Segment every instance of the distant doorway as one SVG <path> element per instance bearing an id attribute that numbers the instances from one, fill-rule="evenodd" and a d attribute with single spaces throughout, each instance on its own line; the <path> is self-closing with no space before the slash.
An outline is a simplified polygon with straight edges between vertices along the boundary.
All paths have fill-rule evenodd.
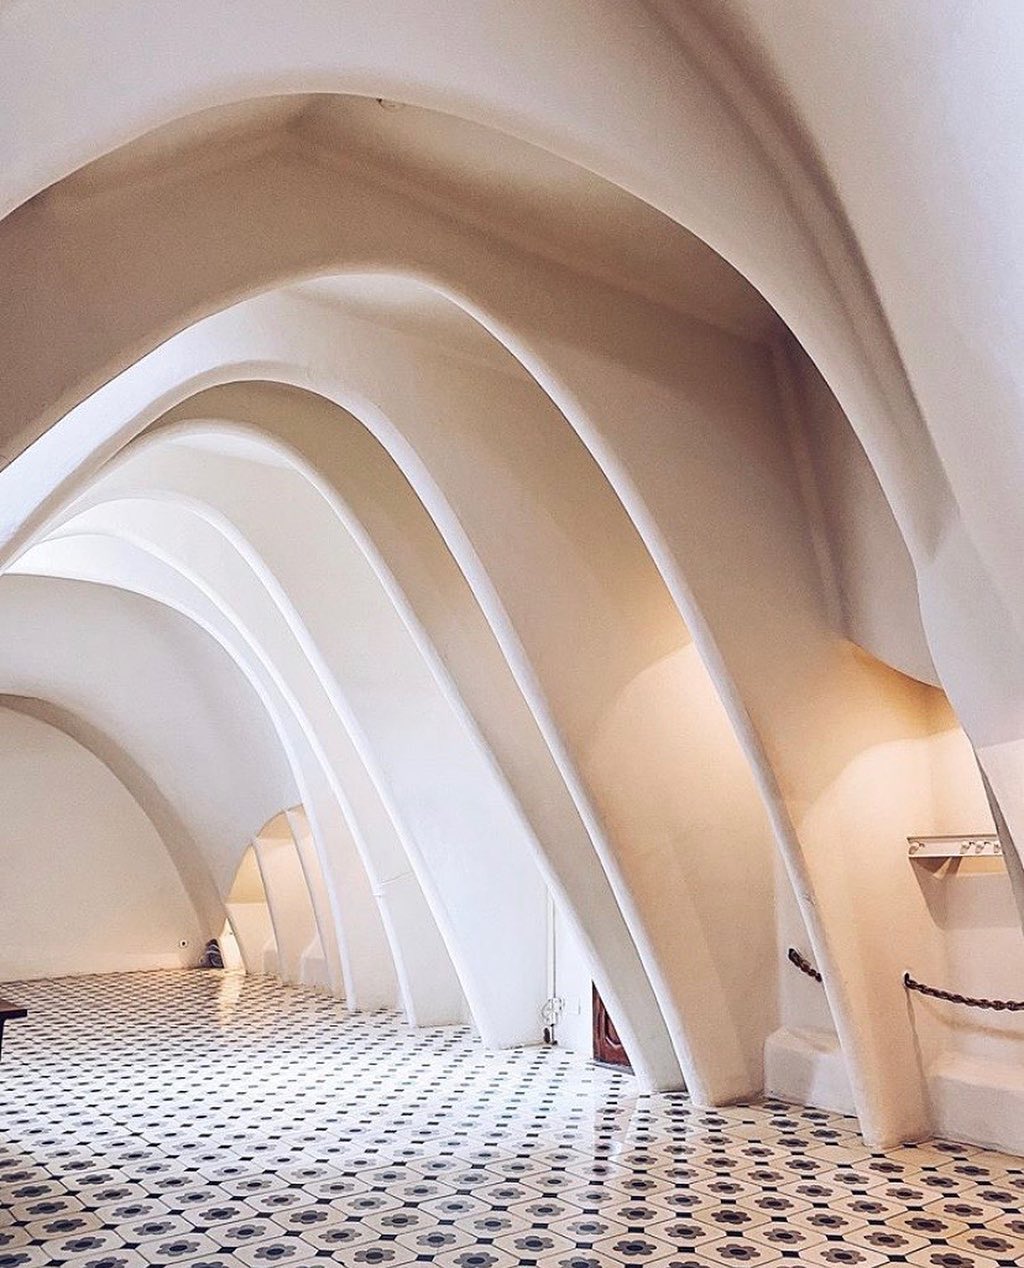
<path id="1" fill-rule="evenodd" d="M 593 1059 L 599 1063 L 632 1070 L 630 1061 L 596 986 L 592 984 Z"/>

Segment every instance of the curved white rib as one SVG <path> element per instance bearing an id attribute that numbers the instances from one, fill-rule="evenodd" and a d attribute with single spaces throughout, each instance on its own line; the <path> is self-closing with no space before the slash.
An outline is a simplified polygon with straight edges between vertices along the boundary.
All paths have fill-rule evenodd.
<path id="1" fill-rule="evenodd" d="M 695 1090 L 700 1094 L 703 1078 L 732 1086 L 734 1096 L 738 1085 L 749 1089 L 759 1084 L 760 1051 L 759 1046 L 765 1032 L 763 1028 L 758 1031 L 758 1011 L 767 1001 L 763 989 L 753 987 L 753 980 L 749 972 L 741 971 L 746 991 L 755 990 L 743 1004 L 732 1000 L 730 1006 L 741 1011 L 744 1018 L 743 1025 L 753 1025 L 754 1049 L 752 1057 L 747 1057 L 754 1062 L 755 1070 L 737 1077 L 735 1067 L 723 1063 L 721 1041 L 722 1032 L 715 1020 L 711 1018 L 706 1019 L 708 1052 L 707 1062 L 704 1066 L 702 1074 L 698 1075 L 692 1067 L 687 1071 L 691 1076 L 690 1082 L 696 1085 Z M 697 937 L 687 937 L 682 931 L 684 926 L 680 924 L 681 904 L 688 901 L 686 887 L 677 887 L 668 891 L 662 884 L 659 889 L 670 902 L 671 913 L 668 917 L 668 925 L 662 925 L 666 932 L 671 928 L 677 931 L 675 935 L 682 938 L 686 949 L 678 971 L 683 973 L 682 964 L 686 964 L 685 972 L 688 989 L 697 990 L 697 983 L 705 978 L 695 971 L 693 957 L 695 950 L 702 946 L 709 926 L 704 925 L 704 931 Z M 362 403 L 361 408 L 373 423 L 376 429 L 388 438 L 388 442 L 399 455 L 407 470 L 415 473 L 418 485 L 429 489 L 432 483 L 423 473 L 422 464 L 401 437 L 382 416 L 380 410 L 367 403 Z M 758 921 L 764 921 L 768 913 L 768 905 L 759 898 L 757 893 L 748 886 L 743 892 L 752 905 L 749 918 L 735 916 L 751 934 Z M 463 544 L 459 548 L 463 559 L 468 560 L 470 572 L 477 587 L 482 587 L 486 594 L 490 589 L 490 585 L 478 562 L 474 560 L 473 549 Z M 437 518 L 439 511 L 449 535 L 454 531 L 457 541 L 462 535 L 461 529 L 436 493 L 431 493 L 433 512 Z M 736 945 L 727 929 L 722 929 L 721 936 L 727 939 L 745 955 L 749 954 L 763 964 L 767 958 L 765 954 L 754 950 L 752 943 Z M 499 600 L 497 604 L 491 598 L 488 615 L 493 622 L 496 618 L 500 623 L 505 623 L 505 630 L 508 631 L 507 621 Z M 357 366 L 361 360 L 357 346 L 352 346 L 351 331 L 348 331 L 347 342 L 351 347 L 349 355 L 350 365 Z M 735 786 L 729 789 L 730 804 L 734 807 L 743 807 L 742 799 L 737 800 L 736 795 L 737 790 Z M 279 312 L 275 327 L 283 332 L 287 323 L 282 323 L 281 318 L 288 309 L 286 301 L 280 301 L 286 306 Z M 735 767 L 734 783 L 748 778 L 740 765 Z M 509 631 L 504 634 L 507 647 L 509 638 L 513 640 L 511 645 L 515 649 L 519 637 Z M 325 349 L 332 344 L 332 335 L 326 331 L 322 336 Z M 663 607 L 659 622 L 669 621 L 669 609 Z M 676 1022 L 676 1035 L 682 1041 L 686 1027 L 680 1028 Z M 561 426 L 556 414 L 552 413 L 550 426 Z M 524 672 L 521 650 L 519 656 L 519 673 Z M 502 379 L 500 391 L 507 394 L 507 383 Z M 270 330 L 263 319 L 256 328 Z M 561 586 L 561 573 L 557 579 L 552 575 L 552 582 Z M 280 354 L 270 359 L 274 363 L 279 363 L 282 359 Z M 438 407 L 441 411 L 438 416 L 443 417 L 449 407 Z M 592 811 L 589 810 L 591 830 L 595 822 Z M 736 854 L 736 861 L 739 866 L 744 855 Z M 328 379 L 336 379 L 334 372 L 328 372 Z M 346 390 L 345 397 L 352 400 L 352 393 Z M 582 794 L 577 786 L 575 794 L 578 799 Z M 317 314 L 319 327 L 322 322 L 322 314 Z M 710 866 L 714 860 L 708 856 L 706 863 Z M 208 337 L 211 328 L 207 326 L 204 332 Z M 224 319 L 218 319 L 226 324 L 229 320 L 226 315 Z M 407 408 L 402 405 L 403 414 L 408 414 Z M 633 926 L 643 928 L 637 920 Z M 717 970 L 711 969 L 712 976 L 717 975 Z M 344 391 L 340 384 L 336 391 Z M 760 913 L 756 916 L 752 913 L 756 910 Z M 706 999 L 706 993 L 702 991 L 702 997 Z M 408 418 L 407 423 L 411 425 L 412 419 Z M 250 343 L 249 352 L 254 351 Z M 378 382 L 383 376 L 378 374 Z M 684 631 L 680 637 L 686 638 Z M 608 673 L 606 669 L 598 672 Z M 265 307 L 261 311 L 268 313 Z M 223 356 L 223 347 L 219 352 Z M 517 602 L 524 602 L 521 597 Z M 744 860 L 741 865 L 747 866 Z M 156 368 L 151 365 L 147 369 Z M 579 575 L 585 577 L 585 572 Z M 755 1005 L 755 999 L 760 1003 Z M 562 762 L 566 760 L 563 755 Z"/>
<path id="2" fill-rule="evenodd" d="M 340 940 L 347 945 L 346 997 L 352 1007 L 380 1007 L 394 1004 L 391 956 L 399 976 L 406 1013 L 413 1024 L 444 1024 L 462 1017 L 461 990 L 421 892 L 404 861 L 382 875 L 373 849 L 394 830 L 379 804 L 345 733 L 335 727 L 331 757 L 325 756 L 322 738 L 306 717 L 293 687 L 294 663 L 279 666 L 268 659 L 258 640 L 221 597 L 184 565 L 174 563 L 165 551 L 131 534 L 121 526 L 119 542 L 108 534 L 77 545 L 73 536 L 42 542 L 19 561 L 18 569 L 72 576 L 134 589 L 170 605 L 210 632 L 230 653 L 258 690 L 295 770 L 303 804 L 308 806 L 326 874 L 331 878 Z M 378 903 L 390 943 L 390 953 L 382 939 L 379 922 L 367 919 Z M 371 887 L 367 886 L 362 863 L 370 869 Z M 351 854 L 357 842 L 363 862 Z"/>
<path id="3" fill-rule="evenodd" d="M 212 454 L 205 453 L 192 480 L 191 503 L 198 508 L 201 494 L 225 507 L 219 515 L 207 509 L 199 518 L 168 505 L 116 507 L 108 519 L 99 508 L 79 513 L 71 527 L 131 532 L 137 541 L 162 542 L 165 555 L 177 558 L 261 648 L 261 660 L 291 682 L 305 730 L 325 746 L 329 770 L 346 771 L 346 742 L 338 733 L 340 718 L 402 838 L 405 853 L 376 871 L 383 879 L 406 872 L 408 853 L 447 941 L 484 1038 L 497 1047 L 537 1039 L 544 984 L 543 888 L 530 855 L 518 842 L 492 776 L 461 740 L 450 707 L 438 693 L 358 548 L 336 522 L 316 523 L 317 500 L 303 498 L 303 482 L 285 468 L 259 465 L 223 480 Z M 291 525 L 290 544 L 316 552 L 310 533 L 317 532 L 324 555 L 311 570 L 309 600 L 321 599 L 335 620 L 319 646 L 284 594 L 297 583 L 265 560 L 267 521 L 276 528 L 285 509 Z M 166 487 L 174 492 L 176 474 L 172 460 L 166 469 Z M 272 603 L 289 615 L 273 617 L 267 589 L 277 593 Z M 298 656 L 292 643 L 299 631 L 305 636 Z M 231 504 L 234 491 L 242 491 L 242 504 Z M 315 523 L 303 523 L 304 504 Z M 310 673 L 310 659 L 320 662 L 318 673 Z M 247 563 L 235 553 L 245 548 Z"/>

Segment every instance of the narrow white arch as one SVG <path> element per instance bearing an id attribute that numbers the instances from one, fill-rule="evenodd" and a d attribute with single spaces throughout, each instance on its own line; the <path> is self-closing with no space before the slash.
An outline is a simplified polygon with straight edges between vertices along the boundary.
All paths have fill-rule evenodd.
<path id="1" fill-rule="evenodd" d="M 266 669 L 287 680 L 305 732 L 325 742 L 332 733 L 336 738 L 326 756 L 326 770 L 343 770 L 337 713 L 356 751 L 400 831 L 415 870 L 435 912 L 484 1037 L 497 1047 L 538 1037 L 543 996 L 543 889 L 529 854 L 513 855 L 511 841 L 487 786 L 486 767 L 473 776 L 477 783 L 452 786 L 450 808 L 486 817 L 466 821 L 461 842 L 454 819 L 431 844 L 430 803 L 419 820 L 410 797 L 397 801 L 394 784 L 404 767 L 383 764 L 389 735 L 379 727 L 393 719 L 405 744 L 416 741 L 416 715 L 430 722 L 431 759 L 418 749 L 414 770 L 430 773 L 431 787 L 441 791 L 445 762 L 469 773 L 471 755 L 454 751 L 445 736 L 443 716 L 430 712 L 429 683 L 403 678 L 402 645 L 387 637 L 388 608 L 373 596 L 373 582 L 364 569 L 360 580 L 359 558 L 339 534 L 324 544 L 337 568 L 344 570 L 348 609 L 346 628 L 355 637 L 364 621 L 366 642 L 358 656 L 337 647 L 329 698 L 305 667 L 307 686 L 300 688 L 300 662 L 285 640 L 285 622 L 274 635 L 265 588 L 268 581 L 283 601 L 281 586 L 250 547 L 248 563 L 236 557 L 242 535 L 208 507 L 197 516 L 198 500 L 184 513 L 166 501 L 147 510 L 143 504 L 119 503 L 120 524 L 105 525 L 100 507 L 79 511 L 75 517 L 84 530 L 132 531 L 137 545 L 151 550 L 162 535 L 167 544 L 161 548 L 168 562 L 176 558 L 213 604 L 219 602 L 236 626 L 245 628 Z M 381 694 L 360 700 L 349 693 L 362 689 L 358 675 L 341 691 L 347 664 L 365 665 L 376 651 L 382 658 Z M 24 556 L 19 567 L 32 568 L 32 555 L 59 546 L 60 536 Z M 300 515 L 300 489 L 287 495 L 291 515 Z M 535 980 L 530 979 L 531 930 L 534 937 Z M 531 892 L 536 900 L 535 920 L 528 908 Z M 405 873 L 408 863 L 391 862 Z M 272 517 L 281 502 L 272 499 Z"/>
<path id="2" fill-rule="evenodd" d="M 41 543 L 14 569 L 32 575 L 69 576 L 142 594 L 183 614 L 227 651 L 254 688 L 273 723 L 292 770 L 302 803 L 309 808 L 324 866 L 330 876 L 345 975 L 345 993 L 351 1007 L 390 1007 L 395 1003 L 392 961 L 402 989 L 402 1006 L 412 1024 L 445 1024 L 463 1017 L 462 992 L 421 894 L 407 870 L 393 884 L 396 893 L 368 886 L 363 865 L 349 857 L 361 834 L 358 822 L 346 800 L 344 786 L 335 779 L 318 779 L 324 760 L 311 731 L 297 721 L 295 699 L 282 676 L 261 663 L 221 609 L 157 549 L 146 544 L 94 537 L 83 551 L 72 537 Z M 366 917 L 384 897 L 380 918 L 368 921 Z M 358 943 L 345 935 L 358 928 Z"/>

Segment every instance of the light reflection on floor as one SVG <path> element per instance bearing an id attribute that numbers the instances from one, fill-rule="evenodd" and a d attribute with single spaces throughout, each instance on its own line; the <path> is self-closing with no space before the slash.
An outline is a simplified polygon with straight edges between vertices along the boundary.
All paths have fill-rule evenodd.
<path id="1" fill-rule="evenodd" d="M 463 1029 L 412 1031 L 390 1014 L 352 1015 L 325 995 L 230 973 L 192 971 L 69 979 L 4 987 L 31 1009 L 29 1021 L 9 1025 L 0 1077 L 0 1268 L 61 1264 L 99 1268 L 266 1268 L 270 1265 L 433 1263 L 448 1268 L 592 1268 L 654 1264 L 662 1268 L 778 1263 L 873 1266 L 903 1261 L 929 1268 L 986 1268 L 1024 1263 L 1024 1161 L 962 1146 L 938 1145 L 874 1155 L 863 1146 L 852 1119 L 770 1103 L 711 1112 L 695 1110 L 683 1095 L 637 1096 L 632 1079 L 555 1050 L 489 1053 Z"/>

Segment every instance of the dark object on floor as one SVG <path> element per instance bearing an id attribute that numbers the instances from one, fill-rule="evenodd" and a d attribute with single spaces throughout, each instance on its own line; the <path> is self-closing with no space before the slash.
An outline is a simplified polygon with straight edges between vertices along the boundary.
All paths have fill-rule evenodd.
<path id="1" fill-rule="evenodd" d="M 0 998 L 0 1055 L 2 1055 L 2 1046 L 4 1025 L 7 1021 L 25 1018 L 28 1014 L 27 1008 Z"/>
<path id="2" fill-rule="evenodd" d="M 204 969 L 224 969 L 224 964 L 222 954 L 217 939 L 209 939 L 205 946 L 203 954 L 197 967 Z"/>

